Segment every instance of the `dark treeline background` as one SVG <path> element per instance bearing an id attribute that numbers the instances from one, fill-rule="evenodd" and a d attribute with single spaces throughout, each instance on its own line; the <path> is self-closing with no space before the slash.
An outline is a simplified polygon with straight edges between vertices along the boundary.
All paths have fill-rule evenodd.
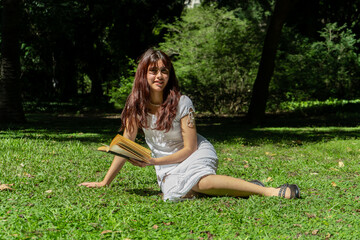
<path id="1" fill-rule="evenodd" d="M 7 19 L 16 13 L 10 7 L 18 9 L 19 19 L 17 25 L 12 27 L 18 30 L 20 67 L 18 77 L 10 80 L 4 74 L 6 57 L 2 56 L 2 93 L 11 92 L 4 84 L 8 81 L 17 81 L 9 88 L 16 88 L 19 92 L 23 103 L 64 102 L 76 103 L 81 102 L 94 106 L 110 104 L 121 109 L 131 88 L 136 60 L 143 51 L 150 47 L 155 47 L 163 50 L 172 56 L 178 77 L 184 94 L 190 95 L 196 104 L 197 110 L 218 114 L 247 112 L 250 105 L 254 83 L 257 79 L 259 67 L 264 45 L 269 24 L 275 16 L 274 10 L 275 4 L 282 5 L 291 0 L 217 0 L 204 0 L 201 5 L 191 8 L 187 7 L 188 1 L 184 0 L 86 0 L 82 1 L 64 0 L 41 1 L 29 0 L 3 0 L 1 6 L 2 21 L 1 42 L 4 48 L 6 40 Z M 286 18 L 281 30 L 281 37 L 276 45 L 275 66 L 269 86 L 259 85 L 268 91 L 265 97 L 267 111 L 285 110 L 287 102 L 336 99 L 360 99 L 360 63 L 359 46 L 360 20 L 359 16 L 360 0 L 347 1 L 339 0 L 302 0 L 286 10 Z M 6 105 L 5 97 L 0 97 L 1 106 Z M 13 6 L 6 6 L 12 2 L 18 2 Z M 7 114 L 5 110 L 1 110 L 3 115 Z"/>
<path id="2" fill-rule="evenodd" d="M 164 1 L 160 0 L 138 1 L 110 1 L 104 0 L 98 1 L 94 0 L 86 1 L 56 0 L 52 1 L 25 1 L 24 8 L 24 24 L 22 28 L 23 36 L 21 49 L 22 53 L 22 77 L 26 91 L 24 93 L 25 99 L 26 97 L 48 100 L 68 100 L 78 96 L 89 93 L 93 99 L 101 100 L 107 82 L 118 78 L 127 72 L 129 59 L 135 59 L 147 47 L 155 45 L 162 40 L 163 33 L 155 30 L 162 22 L 170 22 L 181 15 L 184 5 L 184 1 Z"/>

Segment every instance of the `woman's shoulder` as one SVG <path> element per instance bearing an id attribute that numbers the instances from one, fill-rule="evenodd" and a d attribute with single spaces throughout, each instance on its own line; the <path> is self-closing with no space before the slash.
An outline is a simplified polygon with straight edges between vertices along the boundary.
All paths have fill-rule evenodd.
<path id="1" fill-rule="evenodd" d="M 195 111 L 195 109 L 191 100 L 188 96 L 184 95 L 183 94 L 180 98 L 177 111 L 177 115 L 179 116 L 179 120 L 180 119 L 188 114 L 189 114 L 190 111 Z"/>
<path id="2" fill-rule="evenodd" d="M 186 95 L 181 95 L 179 102 L 179 104 L 180 106 L 185 105 L 193 105 L 192 100 Z"/>

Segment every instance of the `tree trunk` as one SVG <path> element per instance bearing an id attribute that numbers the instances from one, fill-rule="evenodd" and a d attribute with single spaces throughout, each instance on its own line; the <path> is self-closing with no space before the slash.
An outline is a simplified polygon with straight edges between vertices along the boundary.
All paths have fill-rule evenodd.
<path id="1" fill-rule="evenodd" d="M 283 25 L 288 14 L 297 1 L 298 0 L 276 0 L 275 7 L 273 15 L 270 20 L 264 43 L 262 55 L 256 79 L 254 83 L 252 97 L 247 116 L 249 121 L 253 124 L 257 124 L 261 123 L 264 118 L 269 91 L 269 84 L 274 71 L 275 64 L 275 60 L 277 48 L 281 33 Z"/>
<path id="2" fill-rule="evenodd" d="M 25 117 L 22 106 L 21 95 L 21 90 L 19 82 L 20 70 L 19 47 L 19 35 L 21 12 L 21 0 L 3 0 L 2 27 L 1 66 L 0 89 L 0 122 L 6 123 L 23 122 L 25 121 Z"/>

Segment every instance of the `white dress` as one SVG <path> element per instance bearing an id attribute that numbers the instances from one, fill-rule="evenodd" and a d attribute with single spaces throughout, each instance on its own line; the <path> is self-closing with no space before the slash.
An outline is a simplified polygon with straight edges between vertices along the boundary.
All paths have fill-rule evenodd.
<path id="1" fill-rule="evenodd" d="M 164 201 L 168 200 L 173 201 L 178 201 L 193 188 L 203 176 L 215 174 L 217 169 L 218 161 L 215 149 L 210 142 L 200 135 L 198 133 L 197 137 L 198 145 L 198 149 L 187 158 L 187 159 L 180 163 L 164 165 L 156 165 L 155 167 L 158 183 L 163 193 L 163 197 Z M 149 128 L 143 128 L 145 135 L 145 139 L 147 144 L 151 150 L 154 158 L 170 155 L 178 151 L 184 147 L 183 138 L 182 139 L 180 120 L 189 114 L 190 110 L 195 111 L 192 101 L 187 96 L 182 95 L 179 102 L 175 119 L 173 120 L 172 127 L 169 132 L 155 130 L 157 117 L 153 114 L 149 114 L 148 117 Z"/>

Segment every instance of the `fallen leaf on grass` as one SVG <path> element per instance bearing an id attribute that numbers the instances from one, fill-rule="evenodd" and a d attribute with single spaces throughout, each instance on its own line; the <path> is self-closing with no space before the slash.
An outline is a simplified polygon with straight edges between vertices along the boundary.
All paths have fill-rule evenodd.
<path id="1" fill-rule="evenodd" d="M 320 230 L 316 229 L 312 231 L 312 235 L 317 235 L 317 234 L 319 231 Z"/>
<path id="2" fill-rule="evenodd" d="M 10 187 L 11 186 L 15 185 L 13 184 L 1 184 L 0 187 L 0 191 L 5 191 L 6 190 L 10 191 L 15 190 Z"/>
<path id="3" fill-rule="evenodd" d="M 308 218 L 315 218 L 317 216 L 315 214 L 305 213 L 306 214 Z"/>
<path id="4" fill-rule="evenodd" d="M 208 238 L 206 239 L 210 240 L 208 239 L 213 239 L 214 235 L 212 234 L 208 231 L 203 231 L 199 233 L 203 233 L 207 234 Z"/>
<path id="5" fill-rule="evenodd" d="M 164 221 L 164 225 L 168 225 L 167 226 L 175 224 L 173 223 L 175 222 L 170 222 L 166 223 Z"/>
<path id="6" fill-rule="evenodd" d="M 341 161 L 339 162 L 338 163 L 338 164 L 340 168 L 343 167 L 344 167 L 344 163 Z"/>
<path id="7" fill-rule="evenodd" d="M 44 192 L 47 193 L 49 194 L 53 192 L 52 190 L 48 190 Z"/>
<path id="8" fill-rule="evenodd" d="M 155 225 L 151 228 L 155 229 L 158 229 L 158 225 Z"/>
<path id="9" fill-rule="evenodd" d="M 337 184 L 334 182 L 333 182 L 330 184 L 334 187 L 337 187 Z"/>
<path id="10" fill-rule="evenodd" d="M 265 154 L 268 156 L 272 156 L 270 157 L 275 156 L 277 155 L 274 153 L 269 152 L 265 152 Z"/>
<path id="11" fill-rule="evenodd" d="M 269 182 L 273 181 L 272 177 L 268 177 L 265 181 L 265 182 Z"/>
<path id="12" fill-rule="evenodd" d="M 24 176 L 28 177 L 29 178 L 34 178 L 35 176 L 28 173 L 24 172 Z"/>

